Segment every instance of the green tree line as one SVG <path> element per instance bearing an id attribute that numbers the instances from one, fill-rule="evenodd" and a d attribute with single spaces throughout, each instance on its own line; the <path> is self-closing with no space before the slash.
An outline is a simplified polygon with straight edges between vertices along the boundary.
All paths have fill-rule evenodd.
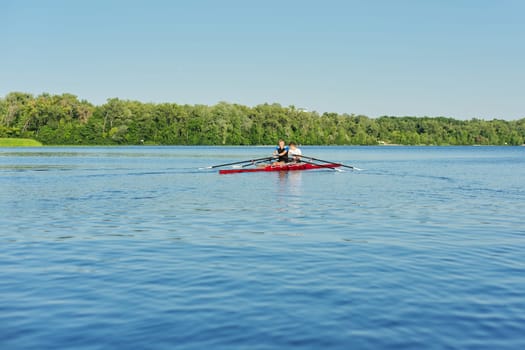
<path id="1" fill-rule="evenodd" d="M 32 138 L 48 145 L 124 145 L 147 144 L 174 145 L 253 145 L 274 144 L 279 137 L 306 145 L 376 145 L 381 143 L 411 145 L 520 145 L 525 143 L 525 118 L 513 121 L 472 119 L 464 120 L 442 117 L 389 117 L 370 118 L 363 115 L 309 112 L 292 106 L 285 107 L 278 104 L 263 104 L 251 107 L 223 102 L 211 106 L 203 105 L 182 105 L 174 103 L 149 103 L 111 98 L 103 105 L 95 105 L 72 94 L 51 95 L 46 93 L 36 96 L 27 93 L 13 92 L 0 99 L 0 137 Z"/>

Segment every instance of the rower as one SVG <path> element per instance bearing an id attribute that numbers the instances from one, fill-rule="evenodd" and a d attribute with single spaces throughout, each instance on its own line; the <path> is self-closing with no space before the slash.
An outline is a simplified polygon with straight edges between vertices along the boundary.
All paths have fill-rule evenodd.
<path id="1" fill-rule="evenodd" d="M 274 156 L 278 158 L 277 161 L 272 164 L 273 165 L 282 165 L 286 163 L 288 159 L 288 146 L 285 145 L 285 141 L 281 138 L 278 143 L 278 145 L 275 149 L 273 153 Z"/>
<path id="2" fill-rule="evenodd" d="M 302 153 L 300 149 L 296 146 L 295 142 L 291 142 L 289 143 L 288 156 L 288 162 L 291 162 L 296 163 L 301 162 L 301 157 Z"/>

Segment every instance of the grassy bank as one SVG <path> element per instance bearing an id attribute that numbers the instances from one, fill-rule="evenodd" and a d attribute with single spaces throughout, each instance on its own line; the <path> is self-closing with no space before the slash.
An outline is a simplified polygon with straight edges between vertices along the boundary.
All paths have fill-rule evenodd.
<path id="1" fill-rule="evenodd" d="M 0 147 L 35 147 L 42 146 L 42 143 L 32 139 L 20 138 L 0 138 Z"/>

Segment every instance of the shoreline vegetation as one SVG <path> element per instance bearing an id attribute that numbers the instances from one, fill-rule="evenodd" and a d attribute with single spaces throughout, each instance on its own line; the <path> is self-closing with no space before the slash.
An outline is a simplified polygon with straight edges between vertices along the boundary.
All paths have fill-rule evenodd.
<path id="1" fill-rule="evenodd" d="M 23 138 L 0 138 L 0 147 L 39 147 L 43 146 L 42 143 L 37 141 L 33 139 Z"/>
<path id="2" fill-rule="evenodd" d="M 211 106 L 203 105 L 181 105 L 174 103 L 149 103 L 111 98 L 103 105 L 95 105 L 70 94 L 53 95 L 45 93 L 37 96 L 21 92 L 12 92 L 0 99 L 0 146 L 81 145 L 273 145 L 279 137 L 305 145 L 519 145 L 525 144 L 525 118 L 509 121 L 496 119 L 490 120 L 473 119 L 469 120 L 458 120 L 446 117 L 387 117 L 371 118 L 362 115 L 312 112 L 293 106 L 284 107 L 279 104 L 263 104 L 251 107 L 223 102 Z"/>

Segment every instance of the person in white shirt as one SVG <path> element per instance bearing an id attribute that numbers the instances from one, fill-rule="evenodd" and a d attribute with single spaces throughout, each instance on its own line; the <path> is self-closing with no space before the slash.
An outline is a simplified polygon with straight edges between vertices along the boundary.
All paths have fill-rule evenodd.
<path id="1" fill-rule="evenodd" d="M 288 162 L 292 162 L 296 163 L 301 161 L 301 159 L 300 159 L 302 154 L 301 150 L 298 148 L 294 142 L 290 142 L 289 144 L 288 151 Z"/>

